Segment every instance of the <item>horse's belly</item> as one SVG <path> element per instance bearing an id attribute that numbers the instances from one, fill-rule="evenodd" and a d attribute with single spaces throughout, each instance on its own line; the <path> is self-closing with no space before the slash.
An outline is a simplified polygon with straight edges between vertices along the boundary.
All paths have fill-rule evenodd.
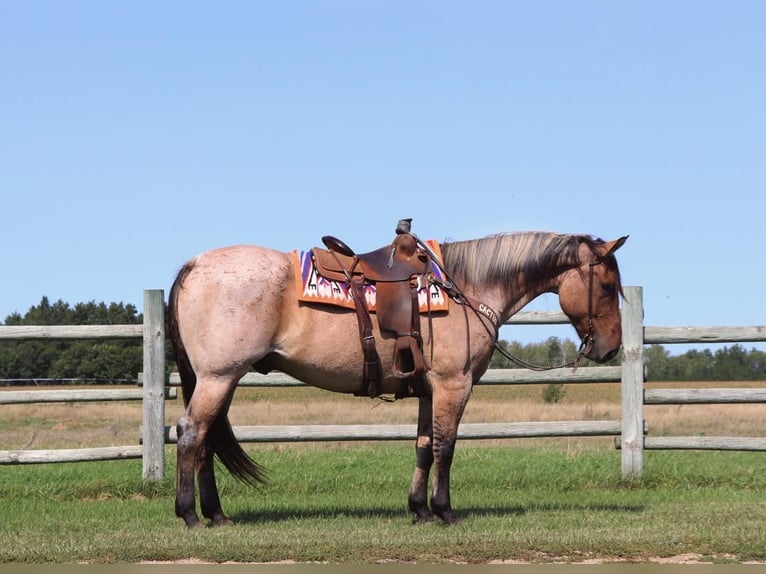
<path id="1" fill-rule="evenodd" d="M 269 367 L 287 374 L 311 386 L 334 392 L 353 393 L 359 391 L 362 385 L 363 367 L 364 362 L 360 342 L 356 341 L 360 348 L 358 353 L 346 353 L 351 349 L 340 349 L 316 348 L 311 352 L 303 352 L 292 357 L 282 356 L 269 362 Z M 391 377 L 383 381 L 384 393 L 396 393 L 400 383 Z"/>
<path id="2" fill-rule="evenodd" d="M 284 372 L 312 386 L 331 391 L 347 393 L 357 392 L 362 386 L 364 360 L 355 311 L 349 310 L 327 310 L 321 307 L 299 305 L 289 322 L 289 326 L 279 344 L 278 356 L 271 363 L 271 367 Z M 374 328 L 377 349 L 384 375 L 383 390 L 385 394 L 397 392 L 401 383 L 388 374 L 392 372 L 390 356 L 393 352 L 393 343 L 389 340 L 382 339 L 375 323 Z"/>

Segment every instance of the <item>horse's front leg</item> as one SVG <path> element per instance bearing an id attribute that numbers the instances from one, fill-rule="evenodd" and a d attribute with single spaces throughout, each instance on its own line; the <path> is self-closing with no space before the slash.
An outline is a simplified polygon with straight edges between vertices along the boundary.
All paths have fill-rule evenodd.
<path id="1" fill-rule="evenodd" d="M 441 388 L 434 389 L 433 406 L 433 439 L 432 446 L 434 465 L 433 486 L 431 500 L 431 508 L 433 513 L 443 520 L 445 524 L 450 525 L 457 521 L 452 512 L 450 496 L 450 475 L 457 435 L 457 431 L 465 406 L 470 395 L 471 382 L 467 381 L 464 385 L 449 389 Z"/>
<path id="2" fill-rule="evenodd" d="M 433 409 L 431 395 L 419 398 L 416 452 L 416 466 L 409 493 L 408 502 L 409 509 L 415 514 L 418 521 L 430 521 L 434 517 L 428 505 L 428 480 L 434 457 L 432 448 L 433 436 Z"/>

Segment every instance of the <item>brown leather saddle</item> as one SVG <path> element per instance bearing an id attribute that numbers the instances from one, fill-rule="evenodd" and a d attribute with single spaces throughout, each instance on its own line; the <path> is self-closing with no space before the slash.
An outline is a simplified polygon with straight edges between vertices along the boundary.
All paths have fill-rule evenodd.
<path id="1" fill-rule="evenodd" d="M 373 334 L 371 318 L 364 291 L 365 284 L 373 284 L 376 290 L 375 312 L 382 337 L 396 337 L 393 359 L 393 375 L 404 382 L 396 397 L 421 396 L 429 391 L 424 377 L 428 369 L 423 354 L 423 343 L 420 327 L 418 291 L 425 286 L 432 269 L 431 259 L 410 232 L 410 219 L 403 219 L 397 224 L 396 235 L 391 244 L 368 253 L 358 255 L 342 241 L 332 236 L 323 236 L 322 240 L 327 249 L 315 247 L 312 252 L 318 274 L 330 280 L 348 283 L 358 319 L 360 339 L 364 357 L 362 387 L 354 394 L 375 397 L 380 396 L 383 373 Z"/>

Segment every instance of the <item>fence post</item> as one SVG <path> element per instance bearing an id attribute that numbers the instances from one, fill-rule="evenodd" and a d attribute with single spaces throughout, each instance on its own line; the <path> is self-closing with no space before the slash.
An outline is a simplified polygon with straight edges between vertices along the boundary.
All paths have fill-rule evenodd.
<path id="1" fill-rule="evenodd" d="M 165 424 L 165 327 L 164 294 L 163 290 L 144 290 L 143 334 L 143 431 L 142 436 L 143 480 L 148 481 L 162 480 L 164 476 L 165 452 L 164 428 Z"/>
<path id="2" fill-rule="evenodd" d="M 622 401 L 621 467 L 623 480 L 641 480 L 643 469 L 644 431 L 643 406 L 644 362 L 643 356 L 644 326 L 643 290 L 641 286 L 624 287 L 624 298 L 622 308 L 622 326 L 623 348 L 621 393 Z"/>

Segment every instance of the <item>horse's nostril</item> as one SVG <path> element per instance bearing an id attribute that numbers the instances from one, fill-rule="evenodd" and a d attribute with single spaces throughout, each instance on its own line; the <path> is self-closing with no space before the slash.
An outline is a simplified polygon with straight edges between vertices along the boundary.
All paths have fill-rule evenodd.
<path id="1" fill-rule="evenodd" d="M 618 349 L 613 349 L 607 353 L 602 357 L 601 362 L 607 362 L 616 356 L 618 352 Z"/>

